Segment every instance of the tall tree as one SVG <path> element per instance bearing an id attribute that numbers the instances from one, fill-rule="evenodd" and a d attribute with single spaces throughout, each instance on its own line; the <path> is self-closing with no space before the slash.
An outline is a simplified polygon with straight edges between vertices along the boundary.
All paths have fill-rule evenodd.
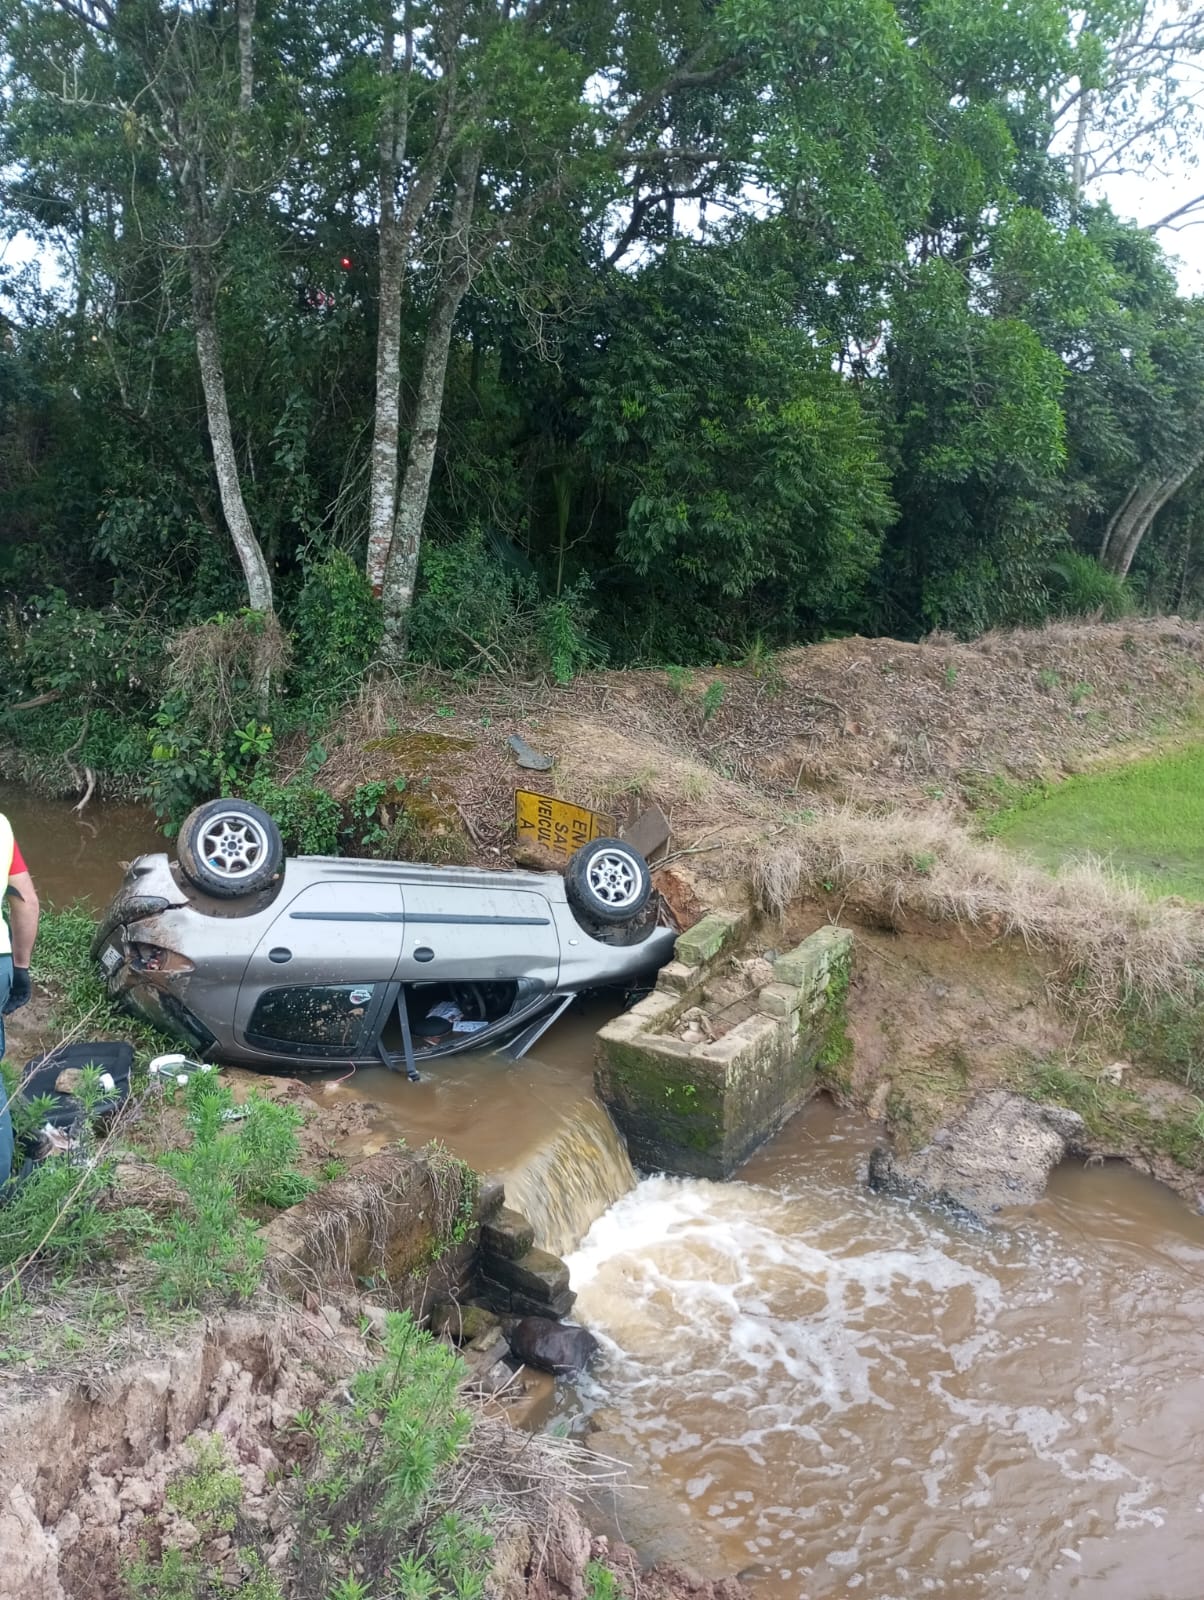
<path id="1" fill-rule="evenodd" d="M 22 127 L 21 155 L 53 185 L 64 134 L 77 170 L 103 196 L 109 217 L 120 217 L 120 230 L 144 240 L 158 254 L 164 274 L 173 255 L 186 265 L 197 362 L 220 505 L 253 611 L 273 612 L 272 576 L 247 509 L 231 418 L 218 312 L 223 283 L 222 252 L 242 198 L 272 184 L 275 156 L 256 95 L 256 8 L 253 0 L 207 5 L 110 4 L 110 0 L 27 0 L 6 8 L 5 31 L 9 44 L 9 93 Z M 87 252 L 88 214 L 79 217 L 81 257 L 77 301 L 79 317 L 86 317 L 90 286 L 82 267 Z M 125 157 L 114 160 L 112 140 L 119 140 Z"/>

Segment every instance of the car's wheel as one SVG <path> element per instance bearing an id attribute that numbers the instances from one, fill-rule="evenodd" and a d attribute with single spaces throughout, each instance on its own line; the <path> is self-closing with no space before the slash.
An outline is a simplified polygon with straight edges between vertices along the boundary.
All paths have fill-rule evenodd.
<path id="1" fill-rule="evenodd" d="M 650 869 L 640 853 L 618 839 L 598 839 L 584 846 L 571 857 L 565 872 L 566 895 L 573 906 L 585 919 L 610 926 L 634 922 L 646 908 L 653 892 Z"/>
<path id="2" fill-rule="evenodd" d="M 181 825 L 176 849 L 181 870 L 195 887 L 215 897 L 232 898 L 264 890 L 274 881 L 283 866 L 284 848 L 279 828 L 271 815 L 252 803 L 235 799 L 218 799 L 195 808 Z"/>

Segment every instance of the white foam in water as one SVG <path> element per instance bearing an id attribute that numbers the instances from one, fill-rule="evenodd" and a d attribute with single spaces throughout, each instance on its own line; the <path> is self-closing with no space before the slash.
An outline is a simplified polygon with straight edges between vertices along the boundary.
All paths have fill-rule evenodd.
<path id="1" fill-rule="evenodd" d="M 1166 1507 L 1154 1503 L 1147 1444 L 1126 1444 L 1126 1426 L 1142 1422 L 1142 1401 L 1133 1395 L 1134 1307 L 1121 1306 L 1057 1233 L 1032 1225 L 1020 1239 L 962 1232 L 844 1186 L 798 1185 L 782 1190 L 656 1177 L 642 1182 L 598 1219 L 569 1261 L 578 1317 L 601 1338 L 605 1357 L 585 1389 L 587 1407 L 605 1403 L 665 1485 L 702 1517 L 737 1567 L 751 1558 L 795 1574 L 808 1562 L 807 1595 L 836 1595 L 854 1587 L 865 1600 L 887 1600 L 904 1569 L 918 1590 L 967 1596 L 1028 1594 L 1031 1572 L 1054 1597 L 1116 1558 L 1100 1554 L 1111 1538 L 1162 1526 Z M 782 1600 L 800 1584 L 770 1577 L 758 1592 Z M 1104 1588 L 1101 1600 L 1135 1591 Z M 971 1574 L 994 1574 L 985 1589 Z M 1188 1504 L 1198 1520 L 1195 1484 Z"/>

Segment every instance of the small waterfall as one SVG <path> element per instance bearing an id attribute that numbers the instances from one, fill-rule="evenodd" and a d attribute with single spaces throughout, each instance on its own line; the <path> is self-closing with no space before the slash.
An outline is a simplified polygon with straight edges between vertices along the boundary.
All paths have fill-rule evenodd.
<path id="1" fill-rule="evenodd" d="M 595 1221 L 637 1182 L 623 1141 L 605 1109 L 592 1098 L 585 1098 L 572 1108 L 562 1123 L 515 1169 L 504 1175 L 508 1204 L 527 1217 L 534 1227 L 536 1245 L 562 1257 L 577 1247 Z"/>

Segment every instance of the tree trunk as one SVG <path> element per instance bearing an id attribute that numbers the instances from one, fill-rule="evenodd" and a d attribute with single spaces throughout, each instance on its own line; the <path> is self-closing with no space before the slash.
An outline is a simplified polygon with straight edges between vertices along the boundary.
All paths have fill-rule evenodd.
<path id="1" fill-rule="evenodd" d="M 1110 525 L 1101 554 L 1101 561 L 1122 578 L 1127 576 L 1142 540 L 1163 508 L 1204 463 L 1204 444 L 1201 444 L 1184 463 L 1172 470 L 1161 473 L 1138 484 L 1130 494 Z"/>
<path id="2" fill-rule="evenodd" d="M 261 548 L 253 530 L 243 497 L 231 430 L 216 317 L 216 299 L 211 268 L 203 247 L 193 242 L 188 251 L 197 351 L 213 458 L 223 513 L 245 579 L 249 608 L 269 615 L 274 609 L 271 577 Z"/>
<path id="3" fill-rule="evenodd" d="M 381 649 L 382 658 L 397 663 L 405 656 L 409 617 L 414 596 L 423 528 L 433 472 L 454 321 L 472 277 L 469 241 L 479 162 L 475 155 L 466 161 L 457 183 L 448 243 L 451 260 L 437 289 L 424 345 L 422 366 L 409 445 L 382 588 L 384 632 Z"/>
<path id="4" fill-rule="evenodd" d="M 386 6 L 381 49 L 382 102 L 379 141 L 379 305 L 376 360 L 376 386 L 372 448 L 366 573 L 374 595 L 381 596 L 392 535 L 396 503 L 399 435 L 401 303 L 405 261 L 396 194 L 397 169 L 404 152 L 405 135 L 399 123 L 394 76 L 394 20 L 391 2 Z"/>
<path id="5" fill-rule="evenodd" d="M 240 81 L 239 110 L 246 113 L 251 107 L 253 99 L 254 75 L 253 33 L 256 0 L 238 0 L 238 37 Z"/>
<path id="6" fill-rule="evenodd" d="M 1090 115 L 1090 94 L 1084 89 L 1080 95 L 1077 111 L 1071 166 L 1071 179 L 1075 201 L 1081 201 L 1086 179 L 1085 145 Z"/>

